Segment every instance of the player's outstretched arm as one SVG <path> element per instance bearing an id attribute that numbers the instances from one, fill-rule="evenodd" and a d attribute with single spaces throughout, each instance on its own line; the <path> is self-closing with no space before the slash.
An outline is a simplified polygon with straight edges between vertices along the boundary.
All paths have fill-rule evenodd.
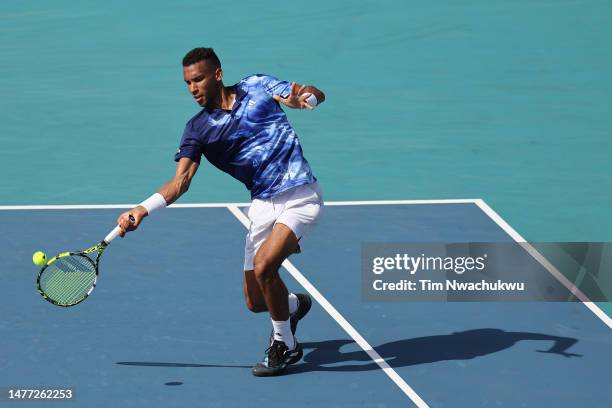
<path id="1" fill-rule="evenodd" d="M 168 205 L 173 203 L 188 190 L 190 183 L 198 168 L 198 163 L 186 157 L 182 157 L 179 161 L 177 165 L 175 176 L 160 188 L 159 192 L 163 197 Z"/>
<path id="2" fill-rule="evenodd" d="M 198 163 L 188 158 L 184 157 L 179 160 L 174 177 L 162 186 L 159 191 L 137 206 L 132 209 L 121 214 L 117 220 L 117 224 L 121 227 L 121 231 L 120 236 L 124 236 L 128 231 L 136 230 L 144 218 L 150 214 L 153 210 L 164 207 L 173 203 L 183 194 L 188 190 L 190 183 L 198 168 Z M 130 222 L 130 216 L 135 220 Z"/>
<path id="3" fill-rule="evenodd" d="M 324 102 L 325 98 L 325 94 L 317 88 L 311 85 L 302 85 L 292 82 L 290 94 L 286 99 L 278 95 L 273 95 L 273 98 L 278 102 L 295 109 L 313 109 L 318 105 Z"/>

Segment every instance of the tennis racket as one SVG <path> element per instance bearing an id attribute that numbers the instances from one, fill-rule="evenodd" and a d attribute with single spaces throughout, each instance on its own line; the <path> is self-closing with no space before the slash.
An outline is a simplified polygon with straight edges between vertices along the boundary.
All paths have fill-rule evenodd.
<path id="1" fill-rule="evenodd" d="M 98 244 L 82 251 L 70 252 L 63 252 L 48 261 L 39 272 L 37 278 L 37 289 L 44 299 L 57 306 L 66 307 L 73 306 L 85 300 L 92 292 L 96 285 L 99 272 L 99 262 L 102 255 L 108 246 L 120 233 L 120 227 L 117 226 Z M 130 215 L 130 220 L 133 224 L 136 220 Z"/>

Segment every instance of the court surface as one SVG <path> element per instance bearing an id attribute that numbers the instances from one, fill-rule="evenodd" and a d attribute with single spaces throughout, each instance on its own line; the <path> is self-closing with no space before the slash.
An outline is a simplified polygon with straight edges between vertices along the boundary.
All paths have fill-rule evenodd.
<path id="1" fill-rule="evenodd" d="M 611 302 L 585 305 L 578 303 L 438 303 L 366 302 L 361 298 L 360 253 L 362 242 L 472 241 L 526 239 L 532 242 L 611 242 L 612 157 L 610 104 L 612 100 L 611 1 L 495 0 L 381 1 L 231 2 L 72 1 L 41 2 L 8 0 L 0 1 L 0 94 L 0 266 L 0 387 L 74 387 L 76 407 L 293 406 L 395 407 L 416 405 L 438 407 L 612 407 Z M 251 314 L 244 305 L 242 290 L 243 206 L 178 206 L 150 217 L 139 232 L 117 242 L 103 255 L 100 281 L 92 297 L 77 307 L 62 310 L 47 303 L 36 293 L 31 253 L 39 248 L 50 253 L 92 245 L 112 228 L 119 210 L 107 204 L 141 202 L 174 173 L 173 156 L 187 119 L 199 112 L 183 83 L 181 59 L 191 47 L 213 46 L 222 60 L 226 86 L 256 72 L 316 86 L 326 93 L 326 103 L 313 112 L 286 110 L 328 201 L 482 197 L 496 212 L 478 200 L 327 205 L 320 227 L 282 273 L 291 289 L 321 294 L 297 333 L 307 352 L 303 361 L 282 378 L 261 379 L 250 376 L 250 366 L 262 358 L 269 330 L 268 316 Z M 245 188 L 206 164 L 179 203 L 247 201 Z M 85 208 L 22 205 L 104 203 L 108 205 Z M 580 356 L 568 357 L 538 352 L 554 346 Z"/>
<path id="2" fill-rule="evenodd" d="M 305 283 L 317 299 L 309 316 L 300 325 L 297 335 L 305 350 L 304 360 L 290 369 L 288 375 L 275 378 L 254 378 L 249 368 L 263 356 L 270 328 L 267 314 L 251 314 L 244 305 L 242 289 L 242 263 L 245 228 L 242 224 L 244 205 L 189 205 L 168 209 L 151 218 L 135 233 L 114 242 L 102 258 L 100 279 L 92 297 L 76 307 L 65 309 L 46 303 L 35 290 L 35 270 L 29 258 L 35 249 L 45 249 L 50 255 L 61 250 L 82 248 L 98 240 L 112 227 L 120 209 L 111 206 L 57 207 L 2 207 L 0 214 L 0 254 L 3 260 L 0 335 L 2 342 L 0 385 L 16 387 L 73 387 L 76 400 L 53 405 L 82 407 L 269 406 L 290 394 L 290 406 L 365 407 L 429 406 L 436 407 L 605 407 L 611 402 L 612 337 L 609 317 L 580 303 L 449 303 L 363 302 L 361 297 L 360 254 L 362 242 L 449 242 L 510 241 L 519 235 L 480 199 L 391 203 L 331 203 L 325 208 L 323 218 L 306 243 L 304 253 L 292 257 L 283 275 L 291 291 L 305 291 L 300 282 Z M 555 345 L 576 356 L 541 353 Z M 369 344 L 381 358 L 377 363 L 364 350 Z M 3 401 L 0 406 L 24 406 Z"/>

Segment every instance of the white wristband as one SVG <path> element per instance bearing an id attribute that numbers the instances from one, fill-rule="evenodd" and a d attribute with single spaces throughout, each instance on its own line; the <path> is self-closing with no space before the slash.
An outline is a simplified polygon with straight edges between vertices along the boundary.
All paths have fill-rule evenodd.
<path id="1" fill-rule="evenodd" d="M 165 199 L 160 193 L 155 193 L 140 204 L 140 206 L 144 207 L 147 211 L 149 215 L 154 211 L 163 208 L 167 206 Z"/>
<path id="2" fill-rule="evenodd" d="M 310 105 L 312 108 L 316 107 L 318 103 L 317 99 L 315 95 L 311 93 L 304 101 Z"/>

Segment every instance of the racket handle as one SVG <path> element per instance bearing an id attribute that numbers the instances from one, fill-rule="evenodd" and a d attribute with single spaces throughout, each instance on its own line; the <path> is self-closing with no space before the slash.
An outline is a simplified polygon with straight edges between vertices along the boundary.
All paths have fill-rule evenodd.
<path id="1" fill-rule="evenodd" d="M 103 239 L 106 244 L 110 244 L 112 240 L 119 236 L 121 229 L 118 225 Z M 131 216 L 130 214 L 129 219 L 132 224 L 135 223 L 135 218 Z"/>
<path id="2" fill-rule="evenodd" d="M 104 242 L 107 244 L 110 244 L 110 242 L 120 235 L 121 228 L 118 226 L 117 226 L 104 238 Z"/>

